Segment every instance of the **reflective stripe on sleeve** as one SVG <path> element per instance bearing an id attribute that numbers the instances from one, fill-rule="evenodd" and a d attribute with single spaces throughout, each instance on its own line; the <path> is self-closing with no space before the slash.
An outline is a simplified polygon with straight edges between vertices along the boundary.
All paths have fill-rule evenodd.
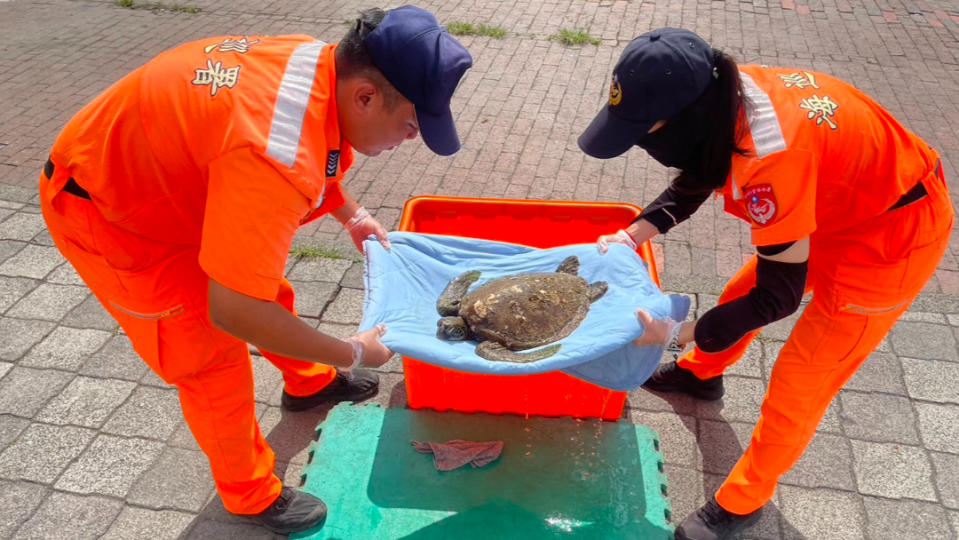
<path id="1" fill-rule="evenodd" d="M 319 41 L 300 44 L 290 57 L 281 82 L 273 112 L 273 116 L 265 154 L 290 167 L 295 164 L 304 117 L 312 87 L 319 56 L 326 43 Z"/>
<path id="2" fill-rule="evenodd" d="M 748 118 L 749 125 L 758 158 L 785 149 L 786 143 L 774 108 L 768 95 L 758 87 L 748 74 L 740 72 L 744 93 L 752 105 Z"/>

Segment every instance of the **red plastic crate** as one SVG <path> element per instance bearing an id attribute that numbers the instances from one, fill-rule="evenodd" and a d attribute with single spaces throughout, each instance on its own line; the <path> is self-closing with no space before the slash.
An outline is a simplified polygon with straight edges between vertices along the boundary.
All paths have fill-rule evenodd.
<path id="1" fill-rule="evenodd" d="M 640 207 L 625 203 L 419 196 L 409 199 L 404 206 L 399 231 L 452 235 L 508 242 L 543 248 L 569 244 L 594 242 L 599 235 L 612 232 L 626 225 L 640 213 Z M 496 375 L 469 373 L 437 366 L 404 356 L 403 361 L 408 403 L 411 408 L 430 408 L 438 410 L 474 411 L 549 416 L 567 416 L 615 420 L 621 417 L 627 393 L 603 388 L 559 372 L 525 375 Z M 646 241 L 636 252 L 647 262 L 652 279 L 659 285 L 654 256 L 650 244 Z"/>

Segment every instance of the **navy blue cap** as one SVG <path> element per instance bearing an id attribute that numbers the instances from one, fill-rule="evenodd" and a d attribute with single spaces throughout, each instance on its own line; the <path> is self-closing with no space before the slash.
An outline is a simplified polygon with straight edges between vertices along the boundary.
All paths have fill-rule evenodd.
<path id="1" fill-rule="evenodd" d="M 365 38 L 364 42 L 376 66 L 397 90 L 414 105 L 421 134 L 426 145 L 438 155 L 451 155 L 459 149 L 460 145 L 450 109 L 450 100 L 465 71 L 472 66 L 472 59 L 468 51 L 442 27 L 430 12 L 414 6 L 404 6 L 388 11 L 380 24 Z"/>
<path id="2" fill-rule="evenodd" d="M 579 146 L 588 155 L 603 159 L 618 156 L 633 146 L 657 121 L 668 119 L 696 100 L 706 89 L 712 78 L 714 64 L 712 48 L 699 36 L 688 30 L 672 28 L 662 28 L 645 33 L 631 41 L 623 52 L 613 72 L 608 102 L 578 139 Z"/>

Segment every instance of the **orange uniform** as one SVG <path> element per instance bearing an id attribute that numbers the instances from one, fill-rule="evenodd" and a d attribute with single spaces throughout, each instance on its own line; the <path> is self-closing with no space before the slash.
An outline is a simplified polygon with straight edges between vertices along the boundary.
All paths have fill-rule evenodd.
<path id="1" fill-rule="evenodd" d="M 242 294 L 279 303 L 293 313 L 294 293 L 282 274 L 296 228 L 344 204 L 339 182 L 353 160 L 352 148 L 340 136 L 335 99 L 334 45 L 327 45 L 308 36 L 216 37 L 186 44 L 165 52 L 119 81 L 85 107 L 67 125 L 51 150 L 52 174 L 40 177 L 41 208 L 55 243 L 130 338 L 136 351 L 161 378 L 178 388 L 185 419 L 210 462 L 214 481 L 228 511 L 251 515 L 269 506 L 281 490 L 281 482 L 273 473 L 273 453 L 260 433 L 254 414 L 252 369 L 246 343 L 214 327 L 208 317 L 208 282 L 210 278 Z M 283 372 L 286 392 L 296 396 L 310 395 L 327 385 L 335 375 L 333 367 L 263 353 Z M 63 191 L 71 180 L 89 194 L 89 199 Z"/>
<path id="2" fill-rule="evenodd" d="M 833 397 L 879 343 L 936 270 L 951 231 L 953 212 L 936 152 L 856 88 L 821 73 L 754 66 L 740 66 L 748 109 L 744 146 L 749 154 L 733 156 L 730 175 L 723 190 L 726 210 L 752 224 L 752 240 L 757 247 L 811 238 L 806 291 L 814 294 L 776 360 L 751 443 L 715 496 L 718 503 L 733 514 L 749 514 L 770 499 L 779 477 L 800 457 Z M 726 350 L 710 354 L 695 348 L 679 359 L 678 364 L 703 380 L 718 375 L 740 358 L 758 331 L 753 331 Z M 724 303 L 744 295 L 755 285 L 755 256 L 729 281 L 718 302 Z M 910 204 L 889 209 L 920 182 L 929 194 Z"/>

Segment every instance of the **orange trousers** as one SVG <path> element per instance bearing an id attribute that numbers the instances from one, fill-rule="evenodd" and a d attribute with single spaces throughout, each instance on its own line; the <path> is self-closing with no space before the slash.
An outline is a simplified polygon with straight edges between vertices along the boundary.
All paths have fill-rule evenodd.
<path id="1" fill-rule="evenodd" d="M 54 243 L 131 340 L 134 349 L 163 380 L 177 387 L 183 414 L 198 444 L 208 458 L 216 487 L 226 509 L 237 514 L 254 514 L 268 507 L 281 492 L 281 481 L 274 473 L 274 454 L 262 435 L 255 416 L 253 371 L 247 344 L 213 326 L 208 317 L 208 278 L 198 264 L 198 247 L 155 243 L 106 222 L 90 201 L 59 190 L 65 181 L 55 173 L 52 181 L 40 175 L 41 209 Z M 334 367 L 283 357 L 263 351 L 264 356 L 282 372 L 286 391 L 294 395 L 308 395 L 325 387 L 336 376 Z M 294 293 L 289 283 L 284 279 L 276 301 L 294 314 Z"/>
<path id="2" fill-rule="evenodd" d="M 953 219 L 952 207 L 941 171 L 922 180 L 929 194 L 921 200 L 886 213 L 850 230 L 813 236 L 806 290 L 814 294 L 777 357 L 750 443 L 718 491 L 715 498 L 724 509 L 737 514 L 747 514 L 761 507 L 772 497 L 778 478 L 796 462 L 807 446 L 832 399 L 881 341 L 933 274 L 945 250 Z M 753 331 L 726 350 L 710 354 L 695 348 L 678 359 L 678 364 L 703 379 L 718 375 L 740 358 L 758 331 Z M 745 294 L 755 285 L 755 256 L 730 280 L 718 301 L 722 304 Z"/>

